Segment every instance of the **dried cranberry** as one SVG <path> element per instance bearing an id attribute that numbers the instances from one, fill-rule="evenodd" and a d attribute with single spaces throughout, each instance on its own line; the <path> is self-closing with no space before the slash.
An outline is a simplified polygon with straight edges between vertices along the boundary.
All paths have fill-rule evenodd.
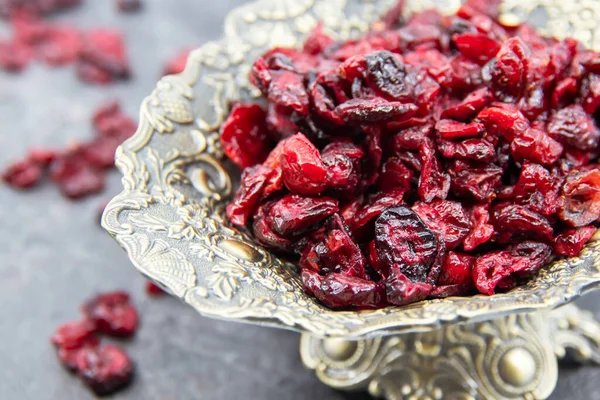
<path id="1" fill-rule="evenodd" d="M 407 119 L 415 115 L 417 111 L 417 106 L 413 104 L 404 104 L 400 102 L 392 102 L 378 98 L 371 98 L 369 99 L 352 99 L 338 106 L 335 111 L 345 123 L 376 123 L 385 122 L 400 118 Z"/>
<path id="2" fill-rule="evenodd" d="M 291 241 L 276 234 L 272 228 L 273 224 L 271 210 L 273 203 L 271 202 L 263 205 L 259 208 L 255 215 L 252 227 L 255 238 L 261 244 L 266 247 L 276 251 L 287 252 L 292 252 L 292 243 Z"/>
<path id="3" fill-rule="evenodd" d="M 563 150 L 563 146 L 551 137 L 543 130 L 533 128 L 529 128 L 521 134 L 516 135 L 511 144 L 511 151 L 516 161 L 529 160 L 544 165 L 550 165 L 556 162 L 562 154 Z"/>
<path id="4" fill-rule="evenodd" d="M 270 147 L 265 121 L 266 113 L 261 107 L 255 104 L 240 104 L 235 105 L 221 129 L 221 140 L 225 154 L 235 163 L 242 168 L 244 168 L 258 164 L 264 161 L 269 153 Z"/>
<path id="5" fill-rule="evenodd" d="M 328 307 L 334 309 L 344 309 L 356 307 L 361 309 L 372 308 L 380 308 L 386 305 L 385 286 L 380 282 L 375 282 L 355 277 L 351 277 L 336 273 L 330 273 L 324 277 L 315 272 L 306 269 L 302 271 L 302 280 L 305 291 L 313 295 L 321 302 Z"/>
<path id="6" fill-rule="evenodd" d="M 582 227 L 594 222 L 600 217 L 600 169 L 593 169 L 586 171 L 574 171 L 567 176 L 562 187 L 563 204 L 559 208 L 559 217 L 568 224 L 574 227 Z"/>
<path id="7" fill-rule="evenodd" d="M 522 167 L 520 176 L 512 191 L 512 195 L 518 203 L 527 205 L 531 210 L 548 217 L 556 213 L 560 204 L 560 187 L 561 179 L 553 175 L 543 167 L 534 163 L 525 162 Z"/>
<path id="8" fill-rule="evenodd" d="M 292 193 L 309 196 L 321 194 L 327 187 L 327 169 L 323 163 L 319 153 L 315 146 L 302 134 L 297 134 L 286 141 L 284 145 L 281 160 L 281 165 L 283 173 L 283 180 L 286 186 Z"/>
<path id="9" fill-rule="evenodd" d="M 98 331 L 109 335 L 126 337 L 134 334 L 138 325 L 138 315 L 136 309 L 130 302 L 128 293 L 116 291 L 99 295 L 82 306 L 82 311 L 86 317 L 92 320 L 96 323 Z"/>
<path id="10" fill-rule="evenodd" d="M 412 209 L 433 232 L 437 233 L 439 238 L 444 241 L 448 250 L 451 250 L 459 246 L 468 234 L 470 229 L 468 217 L 460 203 L 454 201 L 438 200 L 430 203 L 416 202 Z"/>
<path id="11" fill-rule="evenodd" d="M 161 296 L 167 293 L 160 287 L 154 283 L 150 281 L 146 281 L 145 286 L 145 291 L 148 295 L 153 296 Z"/>
<path id="12" fill-rule="evenodd" d="M 470 124 L 465 123 L 457 122 L 449 120 L 440 120 L 436 125 L 436 129 L 442 138 L 451 140 L 452 139 L 459 139 L 479 136 L 483 133 L 485 128 L 483 124 L 478 122 L 468 123 Z"/>
<path id="13" fill-rule="evenodd" d="M 497 242 L 504 243 L 525 239 L 551 240 L 553 235 L 553 229 L 548 220 L 541 215 L 523 206 L 509 204 L 497 206 L 493 211 L 493 215 L 492 222 L 497 233 Z"/>
<path id="14" fill-rule="evenodd" d="M 65 324 L 59 327 L 51 338 L 52 343 L 58 347 L 68 350 L 77 349 L 83 346 L 87 341 L 93 337 L 97 329 L 94 321 L 86 318 L 85 319 L 78 321 Z"/>
<path id="15" fill-rule="evenodd" d="M 86 347 L 77 353 L 76 360 L 76 367 L 78 374 L 85 383 L 98 395 L 104 395 L 112 393 L 127 386 L 133 379 L 134 368 L 133 363 L 126 353 L 120 347 L 113 345 L 99 345 L 92 347 Z"/>
<path id="16" fill-rule="evenodd" d="M 461 54 L 481 65 L 485 64 L 497 54 L 501 47 L 501 43 L 497 40 L 485 34 L 479 33 L 465 33 L 453 36 L 453 41 Z"/>
<path id="17" fill-rule="evenodd" d="M 338 211 L 337 201 L 333 199 L 325 197 L 319 198 L 309 198 L 296 195 L 289 195 L 275 202 L 272 207 L 270 212 L 272 220 L 272 228 L 275 233 L 284 237 L 290 237 L 299 235 L 309 229 L 317 227 L 319 222 L 324 220 Z"/>
<path id="18" fill-rule="evenodd" d="M 2 180 L 15 188 L 22 189 L 27 189 L 36 185 L 40 180 L 42 176 L 42 170 L 38 163 L 27 160 L 17 162 L 9 166 L 7 169 L 2 172 Z"/>
<path id="19" fill-rule="evenodd" d="M 434 270 L 440 267 L 433 264 L 438 258 L 440 250 L 439 240 L 415 212 L 406 207 L 397 206 L 389 208 L 382 213 L 375 223 L 375 236 L 377 252 L 381 260 L 389 266 L 396 265 L 402 273 L 414 282 L 434 282 L 439 272 Z"/>
<path id="20" fill-rule="evenodd" d="M 582 150 L 592 150 L 598 147 L 600 140 L 600 131 L 595 125 L 592 119 L 583 109 L 580 105 L 573 105 L 557 111 L 553 114 L 548 124 L 548 133 L 555 139 L 562 143 L 576 148 Z"/>
<path id="21" fill-rule="evenodd" d="M 502 280 L 508 278 L 515 273 L 527 269 L 530 261 L 527 257 L 519 256 L 513 254 L 509 251 L 505 250 L 499 251 L 492 251 L 481 256 L 476 259 L 473 269 L 473 279 L 479 292 L 485 294 L 490 295 L 494 294 L 497 286 Z"/>
<path id="22" fill-rule="evenodd" d="M 98 29 L 87 32 L 84 36 L 78 68 L 78 76 L 83 80 L 90 83 L 104 84 L 119 79 L 127 79 L 130 75 L 130 69 L 121 32 L 105 29 Z"/>
<path id="23" fill-rule="evenodd" d="M 317 55 L 322 53 L 330 46 L 334 43 L 334 40 L 323 32 L 323 24 L 318 24 L 314 29 L 310 35 L 306 40 L 304 44 L 303 51 L 306 53 L 313 55 Z"/>
<path id="24" fill-rule="evenodd" d="M 492 237 L 494 233 L 494 229 L 493 225 L 489 224 L 490 219 L 489 210 L 489 206 L 485 204 L 480 204 L 473 207 L 470 211 L 470 233 L 464 238 L 463 246 L 466 251 L 470 251 L 473 250 L 480 245 L 489 241 Z"/>
<path id="25" fill-rule="evenodd" d="M 71 372 L 77 372 L 77 360 L 78 354 L 82 351 L 89 351 L 89 349 L 97 347 L 100 343 L 100 339 L 95 336 L 90 336 L 77 347 L 75 348 L 71 348 L 59 347 L 57 353 L 58 358 L 61 363 L 65 368 Z"/>
<path id="26" fill-rule="evenodd" d="M 592 225 L 575 229 L 570 229 L 558 235 L 554 239 L 554 253 L 559 256 L 574 257 L 578 256 L 585 244 L 589 241 L 596 231 L 598 229 Z"/>
<path id="27" fill-rule="evenodd" d="M 460 121 L 467 121 L 472 118 L 487 105 L 491 102 L 492 98 L 490 91 L 486 87 L 472 92 L 463 99 L 462 102 L 453 107 L 447 108 L 441 113 L 441 118 L 450 119 L 454 119 Z"/>
<path id="28" fill-rule="evenodd" d="M 0 69 L 13 72 L 19 72 L 25 69 L 28 65 L 31 59 L 32 53 L 29 47 L 15 41 L 11 42 L 3 41 L 0 44 Z"/>
<path id="29" fill-rule="evenodd" d="M 240 226 L 245 226 L 249 219 L 254 213 L 258 207 L 268 181 L 275 173 L 274 169 L 262 165 L 258 165 L 253 167 L 245 169 L 242 174 L 240 188 L 237 192 L 233 202 L 227 206 L 227 215 L 233 224 Z"/>
<path id="30" fill-rule="evenodd" d="M 403 305 L 422 300 L 429 296 L 433 290 L 433 286 L 429 284 L 421 282 L 416 282 L 406 276 L 403 272 L 404 268 L 397 265 L 390 266 L 390 272 L 385 282 L 386 296 L 389 303 L 396 305 Z"/>
<path id="31" fill-rule="evenodd" d="M 472 270 L 476 259 L 476 257 L 465 254 L 449 251 L 442 266 L 439 278 L 438 277 L 437 285 L 465 285 L 472 286 L 473 284 Z"/>

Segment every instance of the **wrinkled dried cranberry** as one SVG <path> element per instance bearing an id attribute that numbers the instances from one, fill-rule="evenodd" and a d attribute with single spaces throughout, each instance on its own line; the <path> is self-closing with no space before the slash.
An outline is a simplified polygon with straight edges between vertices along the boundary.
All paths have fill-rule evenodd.
<path id="1" fill-rule="evenodd" d="M 551 137 L 543 130 L 533 128 L 529 128 L 521 134 L 516 135 L 511 144 L 511 151 L 516 161 L 528 160 L 539 163 L 543 165 L 550 165 L 556 162 L 562 154 L 563 150 L 563 146 Z"/>
<path id="2" fill-rule="evenodd" d="M 94 321 L 87 318 L 82 320 L 65 324 L 59 327 L 51 338 L 51 342 L 58 347 L 68 350 L 77 349 L 83 346 L 87 341 L 93 337 L 97 329 Z"/>
<path id="3" fill-rule="evenodd" d="M 130 299 L 128 293 L 116 291 L 99 295 L 82 306 L 82 311 L 86 317 L 95 322 L 98 331 L 109 335 L 126 337 L 134 334 L 138 325 L 138 315 L 134 306 L 130 303 Z"/>
<path id="4" fill-rule="evenodd" d="M 78 354 L 82 351 L 89 351 L 89 349 L 97 347 L 100 343 L 100 339 L 95 336 L 90 336 L 77 347 L 75 348 L 71 348 L 59 347 L 57 353 L 58 358 L 61 363 L 68 371 L 73 372 L 77 372 L 77 360 Z"/>
<path id="5" fill-rule="evenodd" d="M 327 169 L 323 163 L 318 150 L 304 135 L 300 133 L 286 140 L 281 157 L 281 165 L 283 173 L 283 180 L 286 186 L 292 193 L 309 196 L 321 194 L 327 187 Z"/>
<path id="6" fill-rule="evenodd" d="M 600 140 L 600 131 L 595 125 L 592 119 L 583 109 L 580 105 L 573 105 L 556 111 L 552 116 L 548 124 L 548 133 L 555 139 L 562 143 L 576 148 L 582 150 L 592 150 L 598 147 Z"/>
<path id="7" fill-rule="evenodd" d="M 574 257 L 578 256 L 585 244 L 589 241 L 596 231 L 598 229 L 592 225 L 575 229 L 570 229 L 558 235 L 554 239 L 554 253 L 559 256 Z"/>
<path id="8" fill-rule="evenodd" d="M 568 224 L 574 227 L 582 227 L 596 221 L 600 216 L 600 169 L 593 169 L 586 171 L 574 171 L 567 176 L 562 187 L 563 204 L 559 208 L 559 217 Z"/>
<path id="9" fill-rule="evenodd" d="M 398 206 L 386 209 L 379 217 L 375 223 L 375 236 L 377 252 L 381 260 L 389 266 L 396 265 L 402 273 L 414 282 L 434 282 L 440 267 L 433 264 L 438 258 L 440 250 L 439 240 L 415 212 L 406 207 Z"/>
<path id="10" fill-rule="evenodd" d="M 321 302 L 328 307 L 334 309 L 359 307 L 363 309 L 368 308 L 379 308 L 386 305 L 385 286 L 380 282 L 375 282 L 360 278 L 347 276 L 336 273 L 330 273 L 324 277 L 315 272 L 304 269 L 301 275 L 305 291 L 313 295 Z"/>
<path id="11" fill-rule="evenodd" d="M 120 79 L 127 79 L 130 75 L 129 63 L 126 54 L 125 47 L 121 32 L 105 29 L 98 29 L 87 32 L 84 36 L 77 69 L 79 78 L 89 83 L 104 84 Z"/>
<path id="12" fill-rule="evenodd" d="M 272 220 L 272 228 L 274 232 L 284 237 L 296 236 L 304 232 L 309 229 L 313 229 L 317 227 L 318 223 L 324 220 L 338 211 L 337 201 L 333 199 L 324 197 L 320 198 L 309 198 L 296 195 L 289 195 L 275 202 L 272 207 L 270 212 Z"/>
<path id="13" fill-rule="evenodd" d="M 529 264 L 529 259 L 525 257 L 514 255 L 509 251 L 505 250 L 499 251 L 492 251 L 481 256 L 476 259 L 473 269 L 473 279 L 477 288 L 482 294 L 493 295 L 497 286 L 503 279 L 508 278 L 514 273 L 528 268 Z"/>
<path id="14" fill-rule="evenodd" d="M 521 173 L 517 182 L 513 188 L 511 194 L 518 203 L 527 205 L 531 210 L 548 217 L 555 214 L 560 204 L 560 184 L 562 180 L 558 177 L 551 174 L 548 170 L 541 166 L 533 163 L 525 162 L 522 167 Z"/>
<path id="15" fill-rule="evenodd" d="M 255 238 L 261 244 L 272 249 L 283 252 L 291 252 L 292 241 L 291 241 L 276 234 L 272 228 L 273 224 L 271 210 L 273 203 L 272 202 L 262 205 L 255 214 L 252 227 Z"/>
<path id="16" fill-rule="evenodd" d="M 489 206 L 485 204 L 480 204 L 473 207 L 470 211 L 470 233 L 464 238 L 463 246 L 466 251 L 470 251 L 473 250 L 480 245 L 489 241 L 492 237 L 494 233 L 494 227 L 488 222 L 490 221 Z"/>
<path id="17" fill-rule="evenodd" d="M 29 160 L 16 162 L 2 172 L 2 180 L 13 187 L 19 189 L 27 189 L 36 185 L 42 177 L 42 170 L 38 164 Z"/>
<path id="18" fill-rule="evenodd" d="M 473 284 L 472 270 L 476 259 L 476 257 L 465 254 L 449 251 L 445 259 L 441 269 L 440 275 L 436 284 L 441 286 L 452 285 L 463 285 L 472 286 Z"/>
<path id="19" fill-rule="evenodd" d="M 479 33 L 465 33 L 453 36 L 453 41 L 462 55 L 482 65 L 486 64 L 491 59 L 496 56 L 501 47 L 501 43 L 497 40 L 485 34 Z"/>
<path id="20" fill-rule="evenodd" d="M 541 215 L 532 211 L 526 207 L 509 204 L 497 206 L 493 211 L 492 216 L 492 222 L 497 233 L 497 242 L 504 243 L 524 239 L 528 239 L 551 240 L 553 235 L 553 229 L 548 220 Z"/>
<path id="21" fill-rule="evenodd" d="M 460 203 L 454 201 L 438 200 L 430 203 L 420 202 L 415 203 L 412 209 L 433 232 L 437 233 L 439 238 L 444 241 L 448 250 L 452 250 L 460 245 L 469 232 L 469 221 L 468 217 Z"/>
<path id="22" fill-rule="evenodd" d="M 76 367 L 78 374 L 85 383 L 98 395 L 104 395 L 112 393 L 127 386 L 133 380 L 134 367 L 133 363 L 126 353 L 120 347 L 113 345 L 101 345 L 90 347 L 84 347 L 76 354 Z"/>
<path id="23" fill-rule="evenodd" d="M 442 138 L 451 140 L 454 139 L 459 139 L 480 136 L 484 131 L 484 125 L 478 122 L 468 123 L 470 124 L 447 120 L 442 120 L 437 122 L 436 129 Z"/>
<path id="24" fill-rule="evenodd" d="M 430 284 L 412 280 L 405 275 L 403 270 L 407 268 L 397 265 L 390 266 L 390 272 L 385 282 L 385 286 L 387 299 L 390 304 L 399 305 L 403 305 L 422 300 L 430 295 L 434 287 Z"/>
<path id="25" fill-rule="evenodd" d="M 221 129 L 221 140 L 225 154 L 235 163 L 242 168 L 244 168 L 261 163 L 266 159 L 270 149 L 265 121 L 266 113 L 259 105 L 253 104 L 240 104 L 235 105 Z"/>

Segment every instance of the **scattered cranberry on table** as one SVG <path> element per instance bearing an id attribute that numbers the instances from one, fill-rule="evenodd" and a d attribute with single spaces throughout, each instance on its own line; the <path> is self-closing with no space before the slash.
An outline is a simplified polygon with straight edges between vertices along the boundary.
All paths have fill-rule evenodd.
<path id="1" fill-rule="evenodd" d="M 96 393 L 100 395 L 110 394 L 128 385 L 133 380 L 134 368 L 133 363 L 125 351 L 117 345 L 103 344 L 99 336 L 103 334 L 117 337 L 130 336 L 134 334 L 138 325 L 137 311 L 130 302 L 129 295 L 124 292 L 119 291 L 101 294 L 87 302 L 82 307 L 84 318 L 80 320 L 64 324 L 58 328 L 50 340 L 57 348 L 57 356 L 66 369 L 74 373 Z"/>
<path id="2" fill-rule="evenodd" d="M 234 225 L 251 229 L 257 242 L 276 253 L 299 262 L 304 290 L 332 309 L 362 309 L 406 304 L 427 298 L 504 292 L 527 280 L 555 256 L 576 256 L 594 233 L 600 213 L 600 170 L 598 163 L 600 136 L 596 113 L 600 105 L 600 54 L 586 49 L 575 40 L 540 37 L 531 26 L 505 27 L 497 19 L 499 1 L 470 0 L 452 17 L 430 10 L 402 19 L 402 1 L 361 39 L 337 43 L 318 25 L 302 49 L 274 48 L 255 60 L 249 79 L 265 96 L 262 104 L 235 103 L 221 130 L 222 147 L 229 158 L 242 169 L 241 185 L 226 213 Z"/>

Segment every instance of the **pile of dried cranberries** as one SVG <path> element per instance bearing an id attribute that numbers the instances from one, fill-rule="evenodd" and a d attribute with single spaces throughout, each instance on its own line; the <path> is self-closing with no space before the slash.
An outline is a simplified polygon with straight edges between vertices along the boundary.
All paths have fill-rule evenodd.
<path id="1" fill-rule="evenodd" d="M 255 61 L 250 79 L 264 93 L 267 105 L 236 104 L 222 129 L 222 143 L 229 158 L 243 169 L 240 189 L 226 211 L 233 225 L 251 228 L 257 241 L 274 252 L 298 256 L 305 290 L 331 309 L 378 308 L 390 304 L 401 305 L 427 298 L 507 291 L 534 274 L 554 256 L 576 256 L 592 236 L 600 213 L 600 169 L 597 163 L 600 133 L 596 124 L 600 102 L 600 56 L 572 39 L 560 40 L 539 36 L 531 26 L 503 27 L 495 18 L 497 12 L 487 1 L 470 1 L 450 18 L 429 10 L 402 20 L 399 6 L 362 39 L 336 43 L 318 27 L 301 49 L 275 48 Z"/>

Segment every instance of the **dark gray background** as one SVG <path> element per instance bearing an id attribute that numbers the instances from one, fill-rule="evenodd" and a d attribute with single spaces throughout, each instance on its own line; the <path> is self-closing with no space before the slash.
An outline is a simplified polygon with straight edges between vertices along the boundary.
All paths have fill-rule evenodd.
<path id="1" fill-rule="evenodd" d="M 125 346 L 137 364 L 137 379 L 131 388 L 116 395 L 117 399 L 171 400 L 175 399 L 363 399 L 366 395 L 341 393 L 328 388 L 302 367 L 298 352 L 299 334 L 202 318 L 190 308 L 169 297 L 151 299 L 143 293 L 143 282 L 120 249 L 96 224 L 96 216 L 103 201 L 119 191 L 118 173 L 113 173 L 108 191 L 104 195 L 75 203 L 64 200 L 53 186 L 44 186 L 30 193 L 17 193 L 0 184 L 0 380 L 0 399 L 86 399 L 92 397 L 82 385 L 60 367 L 48 339 L 57 325 L 78 318 L 78 305 L 93 293 L 121 288 L 131 292 L 141 314 L 142 324 L 137 337 Z M 4 166 L 35 145 L 59 146 L 75 139 L 91 137 L 90 116 L 96 106 L 112 98 L 120 98 L 130 115 L 137 115 L 140 102 L 153 89 L 166 59 L 181 49 L 196 46 L 219 36 L 225 14 L 244 0 L 144 0 L 145 8 L 141 13 L 130 15 L 117 14 L 111 0 L 99 1 L 87 0 L 85 6 L 56 18 L 82 27 L 115 26 L 125 31 L 135 77 L 132 81 L 103 88 L 88 86 L 77 81 L 71 68 L 47 69 L 35 64 L 22 75 L 0 74 L 0 165 Z M 553 399 L 599 399 L 600 368 L 588 367 L 561 368 L 561 378 Z M 585 298 L 583 302 L 599 311 L 599 294 Z M 8 33 L 6 24 L 0 21 L 0 35 Z"/>

